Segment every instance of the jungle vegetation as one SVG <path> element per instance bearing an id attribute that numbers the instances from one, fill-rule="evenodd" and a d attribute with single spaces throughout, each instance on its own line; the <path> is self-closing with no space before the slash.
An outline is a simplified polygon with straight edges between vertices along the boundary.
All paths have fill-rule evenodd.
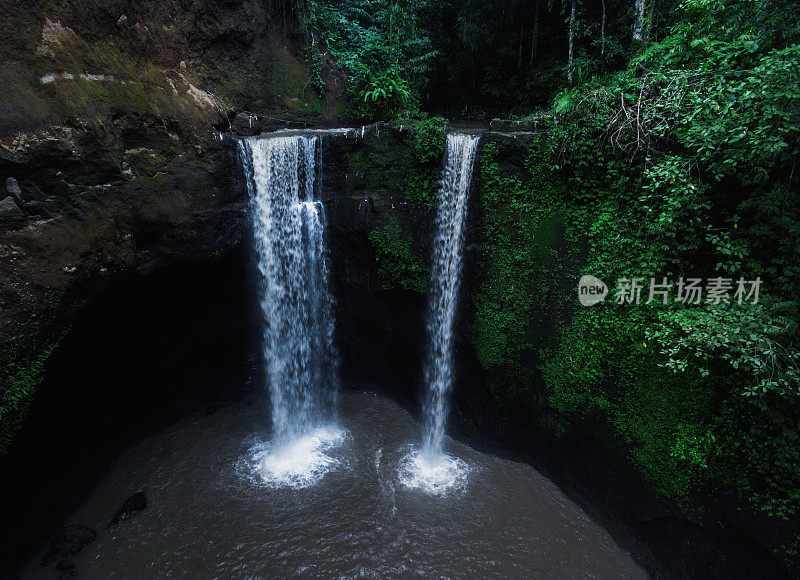
<path id="1" fill-rule="evenodd" d="M 484 146 L 479 157 L 482 264 L 472 329 L 473 342 L 498 400 L 509 407 L 527 406 L 531 420 L 562 433 L 586 424 L 613 441 L 658 491 L 700 516 L 715 501 L 726 501 L 769 518 L 781 531 L 781 557 L 797 566 L 800 537 L 800 333 L 798 322 L 800 275 L 800 6 L 785 0 L 478 0 L 344 0 L 310 3 L 306 26 L 317 58 L 330 54 L 348 75 L 348 99 L 355 114 L 376 118 L 441 116 L 487 119 L 495 115 L 517 120 L 537 133 L 522 174 L 505 172 L 491 143 Z M 598 276 L 613 288 L 617 279 L 676 280 L 689 277 L 730 281 L 731 289 L 719 300 L 701 299 L 698 304 L 654 301 L 633 305 L 609 300 L 588 309 L 577 305 L 574 286 L 577 272 Z M 409 241 L 395 225 L 373 236 L 383 254 L 402 257 L 408 253 Z M 399 287 L 421 289 L 419 266 L 408 256 L 407 267 L 394 263 L 392 276 Z M 734 294 L 738 279 L 761 280 L 759 300 L 740 302 Z"/>

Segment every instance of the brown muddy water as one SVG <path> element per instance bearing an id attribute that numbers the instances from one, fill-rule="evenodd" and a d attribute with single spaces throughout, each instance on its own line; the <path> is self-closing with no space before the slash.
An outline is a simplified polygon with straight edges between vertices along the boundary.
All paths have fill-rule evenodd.
<path id="1" fill-rule="evenodd" d="M 347 433 L 325 457 L 326 472 L 312 486 L 294 487 L 265 482 L 251 467 L 267 419 L 264 405 L 242 404 L 204 416 L 192 416 L 126 450 L 67 523 L 83 523 L 97 530 L 98 538 L 74 558 L 79 578 L 147 578 L 175 576 L 198 578 L 372 577 L 525 578 L 646 578 L 645 574 L 612 538 L 554 485 L 531 467 L 481 453 L 448 438 L 444 444 L 448 455 L 461 460 L 465 472 L 461 484 L 436 494 L 406 485 L 400 464 L 420 440 L 419 424 L 395 402 L 372 393 L 345 394 L 340 403 L 341 426 Z M 142 488 L 148 497 L 148 507 L 136 516 L 105 528 L 127 496 Z M 60 572 L 39 566 L 41 555 L 25 569 L 24 578 L 57 578 Z"/>

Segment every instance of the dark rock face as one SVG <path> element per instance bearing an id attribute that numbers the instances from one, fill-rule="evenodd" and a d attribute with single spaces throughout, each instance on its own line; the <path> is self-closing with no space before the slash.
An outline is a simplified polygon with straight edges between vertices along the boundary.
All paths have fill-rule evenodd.
<path id="1" fill-rule="evenodd" d="M 264 123 L 259 119 L 257 115 L 245 114 L 236 114 L 233 117 L 229 112 L 229 118 L 231 118 L 231 123 L 230 130 L 236 135 L 246 137 L 257 135 L 261 133 L 264 129 Z"/>
<path id="2" fill-rule="evenodd" d="M 50 99 L 58 84 L 71 82 L 62 74 L 102 76 L 102 82 L 129 81 L 130 67 L 136 67 L 134 72 L 159 70 L 174 80 L 182 77 L 198 89 L 224 98 L 227 106 L 262 112 L 270 110 L 287 113 L 289 98 L 307 102 L 312 97 L 306 81 L 307 67 L 302 56 L 303 48 L 295 45 L 295 32 L 302 25 L 294 8 L 252 0 L 219 1 L 209 0 L 109 0 L 55 4 L 42 0 L 4 6 L 1 30 L 6 41 L 0 48 L 0 57 L 11 69 L 8 107 L 0 106 L 0 112 L 9 113 L 0 118 L 0 135 L 6 126 L 29 127 L 29 122 L 47 114 Z M 54 75 L 43 95 L 29 87 L 40 80 L 32 75 L 43 71 Z M 223 114 L 210 123 L 226 131 L 228 123 Z M 160 93 L 171 92 L 178 84 L 161 86 Z M 30 103 L 35 111 L 21 111 L 22 105 Z M 302 105 L 294 116 L 307 114 Z M 24 91 L 22 99 L 13 96 Z M 153 82 L 151 74 L 145 82 Z M 196 90 L 193 95 L 203 98 Z"/>
<path id="3" fill-rule="evenodd" d="M 69 524 L 59 529 L 54 535 L 51 541 L 51 548 L 45 556 L 41 565 L 47 566 L 51 560 L 61 557 L 66 558 L 76 555 L 81 552 L 84 548 L 95 540 L 97 536 L 96 532 L 91 528 L 82 524 Z M 59 563 L 59 570 L 71 568 L 73 566 L 62 566 L 63 561 Z"/>
<path id="4" fill-rule="evenodd" d="M 127 498 L 120 509 L 114 516 L 108 526 L 115 524 L 134 516 L 135 515 L 146 508 L 148 504 L 146 496 L 143 492 L 137 492 Z"/>
<path id="5" fill-rule="evenodd" d="M 250 258 L 245 248 L 196 262 L 176 262 L 148 273 L 123 272 L 109 278 L 103 294 L 79 309 L 69 331 L 48 361 L 47 371 L 24 422 L 5 456 L 0 456 L 0 518 L 7 524 L 0 529 L 0 577 L 13 577 L 19 567 L 34 557 L 56 528 L 80 506 L 121 450 L 195 412 L 208 413 L 249 395 L 249 389 L 264 385 L 258 362 L 258 306 L 250 289 Z M 124 512 L 142 502 L 137 496 L 132 505 L 109 507 L 108 519 L 118 507 Z"/>
<path id="6" fill-rule="evenodd" d="M 242 235 L 246 203 L 233 141 L 174 134 L 162 127 L 149 129 L 129 121 L 118 120 L 117 124 L 81 128 L 58 127 L 33 133 L 0 150 L 0 177 L 21 198 L 31 199 L 22 205 L 10 195 L 0 202 L 0 241 L 5 257 L 0 260 L 0 367 L 12 363 L 26 367 L 48 348 L 41 342 L 60 335 L 80 308 L 103 295 L 116 280 L 134 273 L 147 275 L 184 262 L 202 262 L 237 247 Z M 0 448 L 5 447 L 11 434 L 4 429 L 17 418 L 4 416 L 0 430 Z M 0 389 L 15 388 L 5 384 L 2 378 Z"/>
<path id="7" fill-rule="evenodd" d="M 74 570 L 76 566 L 74 560 L 73 562 L 69 557 L 60 561 L 56 565 L 56 569 L 65 572 L 70 571 L 70 572 Z"/>
<path id="8" fill-rule="evenodd" d="M 681 556 L 676 558 L 663 559 L 657 563 L 658 577 L 676 578 L 783 578 L 782 571 L 759 546 L 744 534 L 720 527 L 705 527 L 684 519 L 672 517 L 660 517 L 652 520 L 636 523 L 635 530 L 643 541 L 663 546 L 664 551 Z"/>
<path id="9" fill-rule="evenodd" d="M 342 356 L 342 374 L 345 381 L 382 383 L 408 405 L 415 407 L 420 399 L 416 391 L 426 339 L 425 326 L 426 297 L 419 293 L 383 289 L 379 277 L 375 253 L 368 236 L 377 223 L 389 218 L 398 219 L 420 244 L 419 252 L 426 256 L 434 215 L 429 209 L 406 203 L 404 192 L 395 190 L 388 183 L 380 190 L 364 187 L 364 174 L 370 171 L 380 171 L 389 165 L 398 163 L 407 145 L 398 131 L 385 126 L 373 125 L 351 136 L 325 136 L 322 140 L 322 194 L 326 207 L 328 223 L 328 240 L 331 256 L 331 283 L 336 305 L 337 336 Z M 350 160 L 355 154 L 366 158 L 374 165 L 358 174 L 350 170 Z"/>

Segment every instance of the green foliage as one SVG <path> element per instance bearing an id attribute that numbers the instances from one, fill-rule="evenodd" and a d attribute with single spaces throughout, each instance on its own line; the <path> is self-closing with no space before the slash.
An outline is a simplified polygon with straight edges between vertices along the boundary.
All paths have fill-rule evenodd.
<path id="1" fill-rule="evenodd" d="M 791 328 L 797 326 L 795 322 L 769 311 L 767 306 L 761 304 L 728 306 L 722 304 L 703 308 L 683 308 L 665 312 L 658 324 L 648 331 L 648 338 L 663 345 L 663 353 L 669 357 L 664 366 L 676 372 L 683 372 L 692 365 L 704 376 L 709 376 L 712 370 L 725 373 L 738 372 L 737 383 L 742 384 L 741 396 L 756 397 L 770 393 L 793 398 L 800 396 L 800 351 L 786 349 L 782 344 L 791 342 Z M 731 369 L 711 368 L 726 361 Z"/>
<path id="2" fill-rule="evenodd" d="M 400 77 L 397 69 L 392 69 L 383 72 L 377 77 L 373 77 L 368 80 L 361 92 L 364 102 L 379 103 L 383 104 L 397 102 L 400 106 L 408 100 L 411 94 L 406 81 Z"/>
<path id="3" fill-rule="evenodd" d="M 625 308 L 607 304 L 579 311 L 566 327 L 555 351 L 546 350 L 542 357 L 542 372 L 549 395 L 549 404 L 577 425 L 590 426 L 597 432 L 609 435 L 659 491 L 684 503 L 692 487 L 700 484 L 706 475 L 713 439 L 707 426 L 713 411 L 713 391 L 701 382 L 696 373 L 689 372 L 684 376 L 665 376 L 660 366 L 663 357 L 646 339 L 647 330 L 653 323 L 653 313 L 648 309 Z"/>
<path id="4" fill-rule="evenodd" d="M 393 219 L 381 227 L 374 228 L 369 234 L 369 238 L 375 252 L 381 284 L 384 290 L 403 289 L 423 294 L 427 291 L 428 281 L 428 272 L 414 253 L 412 245 L 413 239 L 408 233 L 404 232 L 396 219 Z"/>
<path id="5" fill-rule="evenodd" d="M 31 320 L 22 328 L 16 341 L 8 346 L 0 355 L 0 455 L 5 453 L 16 432 L 21 426 L 35 395 L 36 388 L 43 378 L 46 362 L 58 346 L 67 330 L 46 317 L 39 320 Z M 48 293 L 46 296 L 47 306 L 54 308 L 58 298 Z"/>
<path id="6" fill-rule="evenodd" d="M 796 398 L 789 399 L 770 393 L 763 396 L 746 398 L 733 396 L 726 400 L 714 426 L 719 447 L 716 474 L 719 479 L 728 483 L 753 506 L 770 516 L 783 520 L 796 522 L 800 509 L 800 468 L 800 403 Z"/>
<path id="7" fill-rule="evenodd" d="M 311 2 L 309 25 L 321 42 L 320 50 L 327 50 L 348 73 L 350 101 L 354 113 L 366 117 L 388 117 L 405 110 L 419 108 L 420 94 L 426 84 L 431 61 L 436 55 L 426 31 L 419 22 L 427 3 L 418 1 L 410 2 L 379 0 L 346 0 L 335 5 L 323 2 Z"/>
<path id="8" fill-rule="evenodd" d="M 440 185 L 441 164 L 445 143 L 445 130 L 448 122 L 442 118 L 411 119 L 405 118 L 394 122 L 397 129 L 402 125 L 399 142 L 393 139 L 382 139 L 370 144 L 369 151 L 361 150 L 346 154 L 348 165 L 348 178 L 352 187 L 363 181 L 366 190 L 375 192 L 389 190 L 401 193 L 405 199 L 415 205 L 430 208 L 435 207 Z"/>
<path id="9" fill-rule="evenodd" d="M 18 362 L 8 363 L 2 370 L 4 378 L 0 387 L 0 453 L 4 453 L 10 444 L 14 434 L 20 427 L 34 396 L 36 388 L 42 380 L 46 362 L 59 343 L 53 342 L 45 347 L 42 351 L 26 362 L 22 364 Z"/>
<path id="10" fill-rule="evenodd" d="M 477 355 L 483 366 L 488 369 L 504 368 L 506 374 L 513 376 L 516 388 L 524 389 L 524 383 L 532 379 L 523 362 L 531 350 L 536 348 L 541 337 L 531 336 L 531 330 L 543 313 L 536 308 L 559 290 L 551 283 L 558 273 L 566 248 L 557 249 L 553 246 L 562 222 L 563 202 L 559 197 L 559 185 L 547 156 L 542 154 L 541 141 L 532 147 L 526 162 L 527 172 L 523 175 L 512 175 L 498 160 L 498 145 L 489 140 L 483 145 L 478 159 L 479 195 L 484 210 L 481 225 L 484 250 L 481 265 L 481 283 L 475 299 L 475 313 L 472 336 Z"/>
<path id="11" fill-rule="evenodd" d="M 685 5 L 685 18 L 660 42 L 645 44 L 626 71 L 593 79 L 557 95 L 547 127 L 533 140 L 525 163 L 503 161 L 496 143 L 487 141 L 478 161 L 484 250 L 473 331 L 476 351 L 500 400 L 531 405 L 534 415 L 562 428 L 589 429 L 617 446 L 660 492 L 690 508 L 702 508 L 702 492 L 711 489 L 734 491 L 753 509 L 791 523 L 800 511 L 800 336 L 797 322 L 800 264 L 797 260 L 800 220 L 797 157 L 800 152 L 800 82 L 797 26 L 775 27 L 780 10 L 796 15 L 798 8 L 785 3 L 697 2 Z M 577 271 L 596 275 L 612 285 L 619 277 L 717 277 L 763 279 L 759 304 L 617 306 L 609 303 L 586 308 L 577 306 L 574 291 Z M 789 540 L 782 554 L 796 559 L 797 543 Z"/>
<path id="12" fill-rule="evenodd" d="M 662 277 L 675 281 L 679 276 L 763 279 L 759 304 L 617 306 L 610 304 L 576 309 L 573 294 L 568 316 L 553 315 L 557 339 L 539 354 L 539 367 L 550 406 L 577 425 L 586 422 L 607 433 L 661 492 L 688 505 L 709 485 L 736 491 L 752 508 L 787 521 L 800 514 L 800 386 L 797 288 L 800 278 L 796 256 L 800 221 L 796 159 L 800 149 L 800 94 L 798 28 L 795 23 L 780 32 L 774 25 L 779 13 L 796 14 L 798 8 L 787 3 L 697 2 L 684 4 L 685 17 L 662 42 L 648 44 L 624 72 L 590 81 L 558 95 L 552 108 L 557 125 L 548 132 L 555 173 L 565 183 L 569 222 L 588 247 L 582 271 L 611 282 L 623 276 Z M 502 199 L 510 189 L 508 178 L 491 176 L 493 195 Z M 783 555 L 793 558 L 791 541 Z"/>
<path id="13" fill-rule="evenodd" d="M 405 195 L 408 200 L 416 204 L 431 207 L 435 207 L 436 202 L 439 190 L 439 171 L 431 168 L 427 169 L 422 169 L 408 174 L 407 181 L 404 187 Z M 406 164 L 406 166 L 413 166 L 413 164 Z"/>
<path id="14" fill-rule="evenodd" d="M 440 162 L 444 153 L 446 139 L 445 134 L 448 122 L 443 117 L 432 117 L 414 121 L 410 128 L 412 133 L 411 148 L 416 162 L 420 164 L 429 164 L 433 162 Z"/>
<path id="15" fill-rule="evenodd" d="M 712 454 L 715 438 L 712 432 L 708 430 L 703 431 L 695 425 L 686 425 L 680 422 L 677 426 L 676 441 L 670 454 L 671 456 L 696 468 L 704 470 L 708 468 L 708 458 Z"/>
<path id="16" fill-rule="evenodd" d="M 506 175 L 496 160 L 498 147 L 496 143 L 488 142 L 483 147 L 478 163 L 481 179 L 480 199 L 483 206 L 488 207 L 502 203 L 512 203 L 516 200 L 524 199 L 528 190 L 520 178 Z"/>
<path id="17" fill-rule="evenodd" d="M 406 198 L 416 204 L 431 207 L 435 207 L 440 185 L 439 180 L 446 139 L 444 134 L 448 123 L 444 118 L 437 117 L 413 121 L 403 120 L 404 127 L 411 135 L 410 147 L 406 150 L 402 165 L 402 177 L 400 187 L 405 193 Z"/>

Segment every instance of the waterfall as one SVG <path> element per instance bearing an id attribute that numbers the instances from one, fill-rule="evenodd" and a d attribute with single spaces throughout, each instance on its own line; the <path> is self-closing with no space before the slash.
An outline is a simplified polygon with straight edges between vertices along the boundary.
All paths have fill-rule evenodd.
<path id="1" fill-rule="evenodd" d="M 452 133 L 447 135 L 446 157 L 443 171 L 436 222 L 436 235 L 433 247 L 432 272 L 427 323 L 428 352 L 424 370 L 424 379 L 428 389 L 424 405 L 424 440 L 423 451 L 430 461 L 440 457 L 448 411 L 447 395 L 452 385 L 453 371 L 453 329 L 462 269 L 463 233 L 473 164 L 480 137 L 464 134 Z"/>
<path id="2" fill-rule="evenodd" d="M 455 316 L 461 279 L 464 230 L 469 188 L 479 137 L 466 134 L 454 133 L 447 135 L 446 154 L 442 175 L 432 259 L 432 271 L 427 320 L 428 350 L 424 368 L 424 379 L 427 391 L 423 406 L 423 445 L 421 451 L 411 451 L 400 463 L 400 479 L 404 485 L 434 494 L 442 494 L 464 485 L 468 470 L 466 463 L 443 452 L 443 442 L 448 412 L 448 394 L 452 386 L 453 374 L 453 340 Z"/>
<path id="3" fill-rule="evenodd" d="M 298 135 L 239 141 L 239 151 L 247 179 L 259 278 L 260 304 L 263 315 L 263 356 L 271 398 L 273 437 L 271 444 L 256 451 L 255 455 L 264 479 L 273 478 L 295 486 L 316 481 L 320 467 L 330 467 L 330 458 L 320 455 L 321 449 L 340 437 L 326 427 L 331 421 L 338 389 L 338 358 L 334 348 L 333 304 L 328 285 L 327 257 L 324 241 L 325 219 L 323 206 L 316 193 L 317 137 Z"/>

